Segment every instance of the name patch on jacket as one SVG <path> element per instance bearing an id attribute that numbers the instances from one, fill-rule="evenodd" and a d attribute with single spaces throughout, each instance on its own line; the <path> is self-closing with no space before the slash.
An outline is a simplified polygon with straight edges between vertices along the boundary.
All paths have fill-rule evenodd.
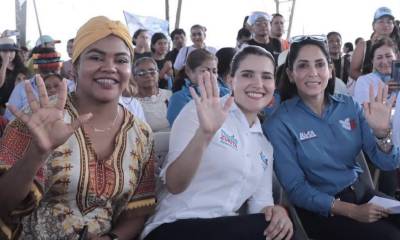
<path id="1" fill-rule="evenodd" d="M 343 128 L 350 131 L 356 128 L 356 121 L 353 119 L 347 118 L 343 120 L 339 120 L 339 122 Z"/>
<path id="2" fill-rule="evenodd" d="M 309 131 L 300 132 L 299 137 L 301 141 L 306 140 L 317 137 L 317 136 L 313 130 L 307 130 Z"/>
<path id="3" fill-rule="evenodd" d="M 221 130 L 220 139 L 219 137 L 220 142 L 235 149 L 236 151 L 238 148 L 238 141 L 234 135 L 235 134 L 230 135 L 225 131 L 222 128 Z"/>

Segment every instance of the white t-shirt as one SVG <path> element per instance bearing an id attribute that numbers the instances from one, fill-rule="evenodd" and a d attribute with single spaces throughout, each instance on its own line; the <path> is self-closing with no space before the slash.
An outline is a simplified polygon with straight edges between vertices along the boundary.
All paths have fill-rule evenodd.
<path id="1" fill-rule="evenodd" d="M 187 46 L 180 49 L 177 56 L 173 67 L 176 71 L 180 71 L 185 66 L 187 58 L 190 53 L 191 52 L 196 49 L 193 45 L 191 46 Z M 217 51 L 217 49 L 213 47 L 207 46 L 206 45 L 205 49 L 215 55 Z"/>
<path id="2" fill-rule="evenodd" d="M 368 73 L 370 74 L 363 75 L 361 76 L 357 79 L 354 91 L 353 99 L 360 104 L 364 103 L 365 102 L 369 102 L 369 87 L 371 83 L 372 83 L 374 90 L 374 96 L 378 95 L 377 94 L 378 87 L 379 83 L 384 84 L 382 85 L 383 87 L 385 83 L 381 80 L 377 74 L 373 73 Z"/>
<path id="3" fill-rule="evenodd" d="M 153 132 L 164 131 L 169 131 L 170 127 L 169 123 L 166 117 L 167 115 L 167 108 L 169 99 L 173 93 L 169 90 L 159 89 L 159 93 L 150 97 L 137 98 L 141 104 L 143 108 L 144 114 L 148 124 L 149 124 L 153 131 Z"/>
<path id="4" fill-rule="evenodd" d="M 143 109 L 141 103 L 136 99 L 132 97 L 125 97 L 121 96 L 119 99 L 119 103 L 123 105 L 126 108 L 136 117 L 140 119 L 145 122 L 147 122 L 145 117 Z"/>
<path id="5" fill-rule="evenodd" d="M 248 200 L 248 209 L 250 213 L 260 213 L 264 207 L 273 205 L 272 184 L 273 151 L 272 146 L 263 134 L 259 120 L 250 128 L 242 111 L 234 104 L 231 108 L 227 118 L 222 127 L 218 130 L 204 153 L 199 166 L 190 184 L 184 192 L 177 194 L 171 194 L 164 188 L 158 196 L 158 205 L 155 213 L 148 221 L 142 234 L 142 238 L 163 223 L 173 222 L 179 219 L 198 218 L 212 218 L 236 215 L 236 211 Z M 182 152 L 193 137 L 199 125 L 196 108 L 192 100 L 183 109 L 173 124 L 170 137 L 169 151 L 166 162 L 162 168 L 160 175 L 161 179 L 165 182 L 166 171 L 169 165 L 173 163 Z M 222 102 L 226 101 L 227 97 L 223 97 Z"/>

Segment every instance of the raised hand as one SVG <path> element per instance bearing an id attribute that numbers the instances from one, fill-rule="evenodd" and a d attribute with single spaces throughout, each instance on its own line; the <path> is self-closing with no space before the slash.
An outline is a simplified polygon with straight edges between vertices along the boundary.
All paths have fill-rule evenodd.
<path id="1" fill-rule="evenodd" d="M 28 127 L 32 136 L 31 146 L 36 150 L 38 154 L 44 156 L 48 154 L 53 150 L 65 142 L 73 133 L 77 129 L 85 122 L 89 120 L 92 115 L 91 113 L 80 116 L 70 124 L 64 122 L 64 107 L 66 103 L 67 95 L 67 86 L 65 78 L 60 87 L 60 89 L 57 95 L 57 100 L 55 105 L 50 104 L 45 86 L 43 80 L 40 75 L 36 75 L 36 82 L 39 94 L 39 102 L 34 94 L 30 83 L 27 79 L 25 82 L 25 89 L 28 101 L 32 113 L 25 113 L 18 109 L 12 105 L 7 105 L 10 111 Z"/>
<path id="2" fill-rule="evenodd" d="M 227 118 L 228 112 L 233 103 L 233 97 L 229 97 L 223 107 L 220 102 L 219 89 L 216 77 L 210 77 L 213 75 L 208 72 L 205 72 L 200 79 L 198 85 L 199 83 L 200 98 L 197 94 L 193 88 L 190 88 L 191 95 L 195 102 L 199 121 L 199 129 L 205 134 L 212 137 L 215 133 L 222 125 Z"/>
<path id="3" fill-rule="evenodd" d="M 366 119 L 369 125 L 372 129 L 374 133 L 377 137 L 385 137 L 387 134 L 390 127 L 390 120 L 393 103 L 395 99 L 395 95 L 388 99 L 388 86 L 382 86 L 381 82 L 378 86 L 377 95 L 375 98 L 374 94 L 374 90 L 372 84 L 370 84 L 369 91 L 369 103 L 364 103 L 363 106 Z"/>

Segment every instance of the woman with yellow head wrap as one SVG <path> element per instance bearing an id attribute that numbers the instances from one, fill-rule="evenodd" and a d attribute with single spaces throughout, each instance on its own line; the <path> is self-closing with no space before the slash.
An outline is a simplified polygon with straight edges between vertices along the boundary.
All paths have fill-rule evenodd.
<path id="1" fill-rule="evenodd" d="M 154 179 L 152 134 L 150 127 L 134 116 L 118 103 L 119 97 L 128 83 L 131 73 L 133 49 L 129 33 L 124 25 L 117 21 L 112 21 L 105 17 L 96 17 L 91 19 L 80 28 L 75 39 L 72 59 L 77 80 L 77 91 L 67 96 L 65 79 L 56 99 L 48 98 L 42 79 L 37 77 L 40 99 L 36 99 L 29 84 L 25 84 L 29 105 L 25 111 L 20 111 L 9 105 L 10 111 L 18 118 L 10 123 L 0 144 L 0 190 L 0 239 L 133 239 L 139 234 L 146 217 L 150 212 L 155 202 L 154 193 Z"/>

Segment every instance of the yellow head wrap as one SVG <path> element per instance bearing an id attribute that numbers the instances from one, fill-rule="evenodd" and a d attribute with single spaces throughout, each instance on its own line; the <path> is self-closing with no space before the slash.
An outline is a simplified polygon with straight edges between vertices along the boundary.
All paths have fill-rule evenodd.
<path id="1" fill-rule="evenodd" d="M 95 42 L 108 36 L 112 34 L 118 37 L 125 42 L 129 49 L 133 60 L 134 49 L 131 36 L 126 26 L 119 21 L 113 21 L 103 16 L 98 16 L 91 19 L 82 26 L 78 31 L 74 41 L 73 48 L 72 61 L 74 64 L 83 51 L 89 46 Z"/>

